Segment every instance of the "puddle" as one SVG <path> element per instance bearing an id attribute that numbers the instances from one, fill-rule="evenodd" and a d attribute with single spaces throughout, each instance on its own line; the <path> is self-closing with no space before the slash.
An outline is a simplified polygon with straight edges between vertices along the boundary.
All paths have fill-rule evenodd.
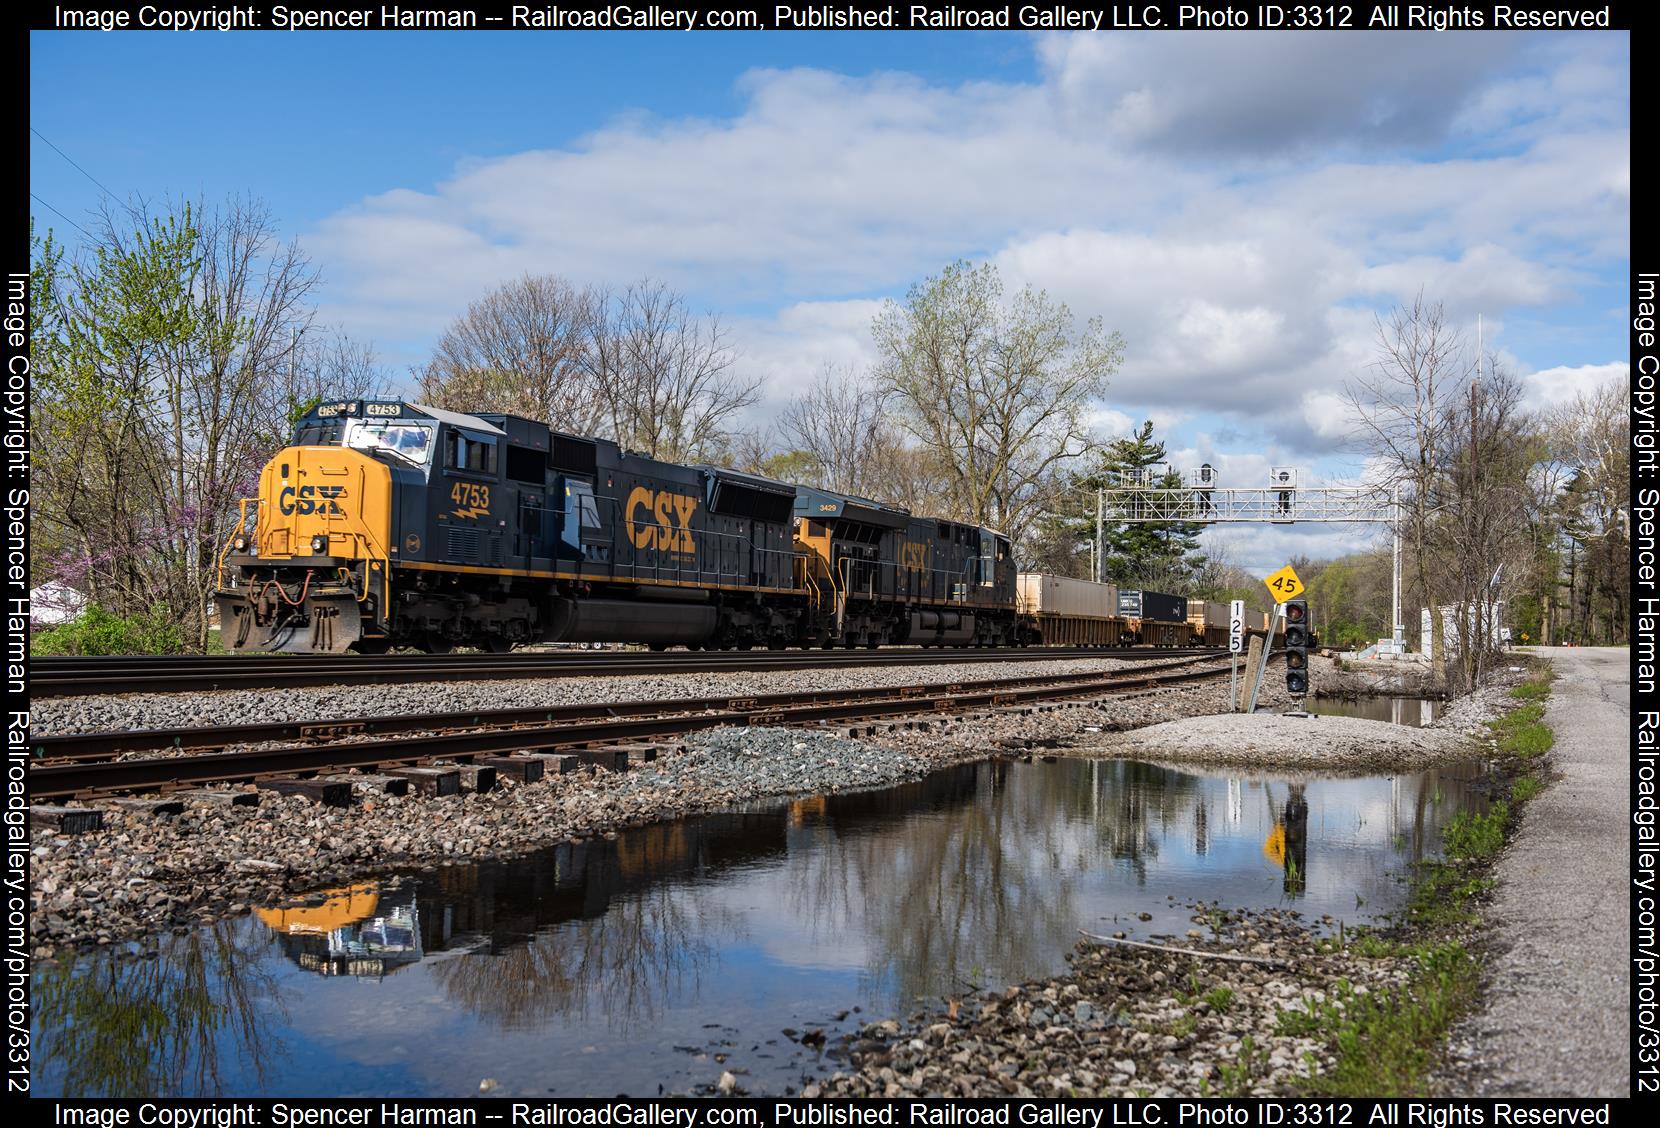
<path id="1" fill-rule="evenodd" d="M 1308 711 L 1319 715 L 1345 716 L 1384 721 L 1414 727 L 1429 726 L 1445 707 L 1446 703 L 1430 699 L 1403 697 L 1363 697 L 1358 699 L 1316 698 L 1309 703 Z"/>
<path id="2" fill-rule="evenodd" d="M 1397 908 L 1404 891 L 1396 875 L 1437 848 L 1441 823 L 1484 802 L 1474 761 L 1417 774 L 1366 778 L 1194 774 L 1140 763 L 1064 760 L 1053 763 L 987 763 L 946 770 L 909 786 L 674 822 L 504 863 L 455 866 L 396 885 L 346 887 L 301 910 L 266 911 L 160 941 L 148 958 L 121 960 L 102 953 L 36 969 L 34 1093 L 53 1096 L 472 1096 L 491 1078 L 495 1097 L 684 1093 L 712 1083 L 728 1068 L 750 1092 L 782 1093 L 806 1072 L 832 1072 L 815 1032 L 836 1035 L 951 995 L 1059 972 L 1079 929 L 1124 930 L 1133 938 L 1186 932 L 1193 898 L 1330 915 L 1354 924 Z"/>

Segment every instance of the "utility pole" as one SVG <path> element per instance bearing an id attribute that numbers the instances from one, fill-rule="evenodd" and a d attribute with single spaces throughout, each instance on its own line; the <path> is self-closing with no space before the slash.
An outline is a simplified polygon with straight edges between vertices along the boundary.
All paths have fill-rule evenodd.
<path id="1" fill-rule="evenodd" d="M 1401 608 L 1402 582 L 1402 552 L 1400 487 L 1397 482 L 1392 491 L 1393 523 L 1392 615 L 1393 652 L 1398 655 L 1404 653 L 1404 627 Z"/>
<path id="2" fill-rule="evenodd" d="M 1103 582 L 1104 573 L 1103 500 L 1103 488 L 1098 485 L 1097 494 L 1096 532 L 1094 551 L 1094 574 L 1093 579 L 1098 583 Z"/>

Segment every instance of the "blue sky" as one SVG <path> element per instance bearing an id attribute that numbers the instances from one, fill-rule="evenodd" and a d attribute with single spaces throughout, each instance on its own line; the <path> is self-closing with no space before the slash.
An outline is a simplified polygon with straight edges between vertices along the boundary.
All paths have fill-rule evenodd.
<path id="1" fill-rule="evenodd" d="M 958 257 L 993 259 L 1012 287 L 1029 281 L 1124 334 L 1129 352 L 1096 416 L 1104 438 L 1154 417 L 1178 465 L 1217 464 L 1226 484 L 1256 485 L 1269 465 L 1300 465 L 1331 481 L 1360 471 L 1340 390 L 1373 359 L 1372 317 L 1422 290 L 1509 363 L 1542 407 L 1624 371 L 1629 227 L 1629 38 L 1626 34 L 964 33 L 37 33 L 31 36 L 31 125 L 117 196 L 258 196 L 323 271 L 322 319 L 373 345 L 394 377 L 407 377 L 449 319 L 491 286 L 529 270 L 613 285 L 652 275 L 724 317 L 744 369 L 767 381 L 756 427 L 828 363 L 858 368 L 871 360 L 868 324 L 879 303 Z M 1366 529 L 1276 527 L 1212 533 L 1241 564 L 1270 568 L 1294 551 L 1326 556 L 1368 543 Z M 79 223 L 100 202 L 100 188 L 31 135 L 30 191 Z M 37 204 L 34 211 L 73 242 L 77 232 Z"/>

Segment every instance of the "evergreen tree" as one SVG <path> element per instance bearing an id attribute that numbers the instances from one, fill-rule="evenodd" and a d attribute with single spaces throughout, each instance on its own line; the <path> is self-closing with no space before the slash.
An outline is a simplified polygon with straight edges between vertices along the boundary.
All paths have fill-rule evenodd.
<path id="1" fill-rule="evenodd" d="M 1120 585 L 1185 593 L 1207 560 L 1198 551 L 1202 522 L 1168 522 L 1136 523 L 1107 520 L 1103 528 L 1104 562 L 1103 579 Z M 1148 420 L 1132 435 L 1113 440 L 1100 449 L 1095 470 L 1077 479 L 1074 494 L 1085 513 L 1066 521 L 1066 526 L 1084 547 L 1083 556 L 1086 560 L 1095 536 L 1094 492 L 1100 487 L 1112 488 L 1142 480 L 1143 472 L 1166 461 L 1166 444 L 1153 438 L 1153 422 Z M 1156 488 L 1181 489 L 1181 474 L 1171 470 L 1150 483 Z"/>

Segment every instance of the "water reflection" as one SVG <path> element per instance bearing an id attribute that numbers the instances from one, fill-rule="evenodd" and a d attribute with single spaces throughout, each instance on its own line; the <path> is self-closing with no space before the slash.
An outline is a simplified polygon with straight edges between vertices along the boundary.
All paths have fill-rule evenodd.
<path id="1" fill-rule="evenodd" d="M 105 953 L 42 964 L 34 976 L 33 1015 L 37 1050 L 51 1078 L 49 1093 L 92 1097 L 142 1095 L 169 1096 L 223 1092 L 226 1073 L 252 1078 L 260 1087 L 281 1070 L 281 1037 L 273 1032 L 288 1017 L 257 936 L 241 922 L 221 922 L 180 937 L 170 937 L 138 959 L 113 960 Z"/>
<path id="2" fill-rule="evenodd" d="M 487 1075 L 506 1093 L 606 1094 L 687 1089 L 737 1065 L 751 1090 L 778 1092 L 800 1072 L 806 1051 L 779 1037 L 780 1027 L 836 1026 L 855 1003 L 876 1014 L 910 1010 L 915 1001 L 1057 972 L 1078 931 L 1110 921 L 1134 935 L 1178 934 L 1191 926 L 1183 902 L 1202 898 L 1241 906 L 1288 905 L 1350 919 L 1391 909 L 1401 896 L 1396 873 L 1431 850 L 1443 820 L 1482 799 L 1470 786 L 1479 764 L 1389 778 L 1208 777 L 1146 763 L 1064 760 L 1057 763 L 987 763 L 943 771 L 913 785 L 694 819 L 548 850 L 516 862 L 457 866 L 402 883 L 334 889 L 293 910 L 269 911 L 161 944 L 161 956 L 145 961 L 83 960 L 41 975 L 38 1092 L 76 1094 L 468 1094 Z"/>
<path id="3" fill-rule="evenodd" d="M 1383 721 L 1413 727 L 1422 727 L 1432 724 L 1444 703 L 1429 699 L 1405 697 L 1364 697 L 1351 699 L 1331 698 L 1317 698 L 1309 703 L 1309 711 L 1318 715 L 1346 716 Z"/>

